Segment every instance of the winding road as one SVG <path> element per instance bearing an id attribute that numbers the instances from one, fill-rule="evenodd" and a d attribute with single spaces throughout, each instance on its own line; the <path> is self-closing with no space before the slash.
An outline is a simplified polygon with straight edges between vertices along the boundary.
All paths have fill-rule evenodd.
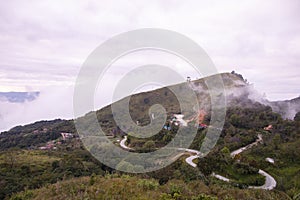
<path id="1" fill-rule="evenodd" d="M 266 172 L 260 169 L 258 173 L 265 177 L 265 184 L 261 186 L 249 186 L 249 188 L 256 189 L 258 189 L 271 190 L 275 188 L 277 184 L 276 180 L 270 175 Z M 232 158 L 246 150 L 251 148 L 261 142 L 262 142 L 262 135 L 260 134 L 258 134 L 258 139 L 254 142 L 246 146 L 241 148 L 234 151 L 230 154 Z M 214 174 L 211 175 L 221 180 L 228 182 L 231 180 L 227 178 L 217 174 L 212 173 Z M 227 180 L 224 180 L 225 179 Z"/>
<path id="2" fill-rule="evenodd" d="M 192 161 L 195 159 L 200 157 L 198 156 L 202 153 L 196 150 L 183 148 L 178 148 L 178 150 L 181 150 L 192 154 L 196 154 L 197 155 L 192 155 L 187 158 L 186 159 L 185 161 L 190 165 L 193 167 L 194 167 L 198 166 Z"/>
<path id="3" fill-rule="evenodd" d="M 195 154 L 193 155 L 192 155 L 187 158 L 186 157 L 186 162 L 193 167 L 194 167 L 198 166 L 193 162 L 194 159 L 199 158 L 200 152 L 196 150 L 183 148 L 178 148 L 178 150 L 186 152 L 191 154 Z M 125 149 L 128 150 L 133 150 L 133 149 L 127 146 L 126 147 L 127 136 L 123 136 L 125 137 L 120 141 L 120 146 Z"/>
<path id="4" fill-rule="evenodd" d="M 249 149 L 261 142 L 262 142 L 263 138 L 262 140 L 262 135 L 260 134 L 258 134 L 258 139 L 254 142 L 244 147 L 238 149 L 232 152 L 230 153 L 232 154 L 230 154 L 233 159 L 236 155 L 237 155 L 248 149 Z"/>
<path id="5" fill-rule="evenodd" d="M 261 186 L 249 186 L 249 188 L 256 189 L 258 189 L 271 190 L 275 188 L 277 183 L 275 179 L 270 175 L 266 172 L 260 169 L 258 173 L 265 177 L 265 184 Z M 201 152 L 198 151 L 193 149 L 179 148 L 178 149 L 178 150 L 186 152 L 193 155 L 190 155 L 185 161 L 194 168 L 198 166 L 194 163 L 193 160 L 199 158 L 201 153 Z M 258 134 L 258 139 L 254 142 L 246 146 L 241 148 L 234 151 L 230 154 L 232 158 L 246 150 L 251 148 L 259 143 L 263 140 L 261 134 Z M 126 147 L 127 136 L 123 136 L 125 137 L 120 141 L 120 146 L 125 149 L 128 150 L 133 150 L 133 149 L 127 146 Z M 218 179 L 226 182 L 230 182 L 230 179 L 227 178 L 218 174 L 212 173 L 212 177 L 213 176 Z"/>
<path id="6" fill-rule="evenodd" d="M 133 149 L 127 146 L 125 145 L 127 144 L 125 144 L 127 140 L 127 136 L 123 136 L 125 137 L 120 141 L 120 146 L 125 149 L 129 150 L 133 150 Z"/>
<path id="7" fill-rule="evenodd" d="M 276 184 L 276 180 L 270 175 L 264 171 L 260 169 L 258 173 L 261 174 L 261 175 L 266 177 L 266 180 L 264 185 L 260 186 L 249 186 L 249 188 L 258 189 L 271 190 L 275 188 L 277 183 Z"/>

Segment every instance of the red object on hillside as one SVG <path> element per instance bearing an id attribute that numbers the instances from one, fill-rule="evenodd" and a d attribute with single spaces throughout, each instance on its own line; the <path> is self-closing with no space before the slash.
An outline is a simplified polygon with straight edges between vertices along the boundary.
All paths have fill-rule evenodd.
<path id="1" fill-rule="evenodd" d="M 207 125 L 202 123 L 203 124 L 199 124 L 198 128 L 203 129 L 207 128 L 208 126 Z"/>

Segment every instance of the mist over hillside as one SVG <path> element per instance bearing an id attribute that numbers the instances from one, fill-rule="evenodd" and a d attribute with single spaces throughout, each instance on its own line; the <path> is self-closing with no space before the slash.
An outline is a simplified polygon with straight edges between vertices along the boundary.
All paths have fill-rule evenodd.
<path id="1" fill-rule="evenodd" d="M 39 120 L 46 120 L 58 118 L 66 118 L 68 119 L 73 118 L 73 90 L 72 86 L 67 88 L 48 88 L 39 92 L 10 92 L 8 93 L 0 92 L 0 132 L 7 130 L 17 125 L 23 125 L 27 123 L 32 123 Z M 222 76 L 226 91 L 226 97 L 228 105 L 237 104 L 245 106 L 251 106 L 249 100 L 271 106 L 274 111 L 280 114 L 285 118 L 293 119 L 296 113 L 300 111 L 300 107 L 299 98 L 283 101 L 275 101 L 273 102 L 266 99 L 263 94 L 255 89 L 255 84 L 250 84 L 244 79 L 242 75 L 233 72 L 231 73 L 223 73 Z M 190 81 L 189 85 L 201 98 L 200 103 L 202 107 L 208 107 L 210 102 L 209 95 L 205 81 L 201 80 Z M 101 103 L 97 105 L 105 106 Z M 100 102 L 104 99 L 100 99 Z"/>
<path id="2" fill-rule="evenodd" d="M 295 116 L 300 110 L 300 95 L 299 97 L 289 100 L 282 101 L 268 102 L 267 104 L 271 106 L 274 112 L 276 112 L 282 115 L 284 118 L 293 119 Z"/>
<path id="3" fill-rule="evenodd" d="M 234 71 L 230 73 L 225 73 L 221 74 L 224 83 L 226 95 L 226 99 L 228 106 L 234 106 L 234 105 L 238 106 L 249 107 L 253 106 L 253 103 L 257 102 L 267 106 L 271 107 L 273 111 L 279 113 L 283 118 L 292 119 L 295 117 L 296 113 L 300 111 L 300 97 L 289 100 L 279 101 L 271 101 L 266 98 L 262 92 L 258 91 L 255 87 L 255 83 L 253 84 L 248 83 L 246 79 L 240 74 L 236 73 Z M 200 94 L 209 94 L 207 88 L 203 82 L 201 86 L 197 80 L 190 83 L 193 90 Z M 210 102 L 204 102 L 209 103 Z"/>
<path id="4" fill-rule="evenodd" d="M 242 87 L 233 88 L 233 89 L 227 91 L 227 100 L 230 105 L 236 104 L 237 105 L 250 106 L 252 105 L 246 102 L 250 100 L 253 102 L 257 102 L 267 106 L 271 107 L 273 111 L 279 113 L 283 118 L 292 119 L 295 117 L 296 113 L 300 111 L 300 97 L 289 100 L 279 101 L 271 101 L 265 98 L 263 94 L 259 93 L 252 84 L 248 85 L 247 84 Z M 235 100 L 238 99 L 238 101 Z M 231 101 L 234 100 L 234 102 Z"/>

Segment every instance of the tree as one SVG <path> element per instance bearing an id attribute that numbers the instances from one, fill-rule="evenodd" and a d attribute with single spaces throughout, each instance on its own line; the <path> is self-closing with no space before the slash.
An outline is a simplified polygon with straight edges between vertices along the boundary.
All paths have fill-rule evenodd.
<path id="1" fill-rule="evenodd" d="M 121 161 L 116 167 L 117 170 L 125 171 L 130 172 L 134 171 L 134 166 L 130 163 L 126 161 Z"/>
<path id="2" fill-rule="evenodd" d="M 229 164 L 230 160 L 231 160 L 230 151 L 226 146 L 221 150 L 221 151 L 223 159 L 224 159 L 227 164 Z"/>
<path id="3" fill-rule="evenodd" d="M 214 169 L 216 163 L 214 158 L 209 155 L 201 159 L 199 159 L 198 165 L 197 165 L 200 171 L 206 176 L 207 176 L 211 175 Z"/>
<path id="4" fill-rule="evenodd" d="M 172 139 L 172 135 L 170 133 L 166 132 L 166 133 L 163 137 L 163 141 L 165 144 L 169 143 Z"/>
<path id="5" fill-rule="evenodd" d="M 4 156 L 5 162 L 9 165 L 10 169 L 14 169 L 15 165 L 17 161 L 16 154 L 16 152 L 12 150 L 9 150 L 9 152 L 8 150 Z"/>
<path id="6" fill-rule="evenodd" d="M 150 151 L 154 149 L 155 149 L 155 142 L 151 140 L 147 141 L 143 146 L 144 151 L 145 150 Z"/>
<path id="7" fill-rule="evenodd" d="M 238 127 L 240 123 L 240 119 L 238 115 L 237 114 L 233 114 L 232 116 L 231 114 L 230 121 L 230 122 L 233 126 Z"/>
<path id="8" fill-rule="evenodd" d="M 294 118 L 294 121 L 300 121 L 300 112 L 297 112 Z"/>
<path id="9" fill-rule="evenodd" d="M 221 150 L 222 154 L 227 155 L 227 154 L 230 155 L 230 150 L 226 147 L 225 147 Z"/>
<path id="10" fill-rule="evenodd" d="M 278 150 L 278 145 L 280 144 L 281 138 L 280 134 L 276 134 L 273 139 L 274 148 L 277 150 Z"/>

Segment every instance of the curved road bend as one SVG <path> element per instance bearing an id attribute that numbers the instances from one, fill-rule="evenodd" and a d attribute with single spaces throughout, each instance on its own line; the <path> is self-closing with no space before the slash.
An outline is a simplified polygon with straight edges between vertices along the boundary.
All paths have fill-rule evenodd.
<path id="1" fill-rule="evenodd" d="M 264 185 L 260 186 L 249 186 L 249 188 L 258 189 L 271 190 L 275 188 L 277 183 L 275 179 L 270 175 L 264 171 L 260 169 L 258 173 L 266 177 L 266 180 Z M 199 158 L 200 152 L 196 150 L 183 148 L 179 148 L 177 149 L 183 151 L 196 155 L 192 155 L 185 159 L 187 160 L 184 161 L 190 165 L 195 168 L 198 165 L 193 162 L 194 159 Z M 239 154 L 248 149 L 251 148 L 256 145 L 260 142 L 262 141 L 262 136 L 260 133 L 258 136 L 258 139 L 254 142 L 246 146 L 232 152 L 231 151 L 231 156 L 233 157 L 238 154 Z M 120 146 L 125 149 L 128 150 L 133 150 L 133 149 L 125 145 L 125 144 L 127 140 L 127 136 L 124 136 L 124 140 L 123 138 L 120 142 Z M 228 182 L 231 180 L 227 178 L 217 174 L 214 173 L 211 175 L 221 180 Z"/>

